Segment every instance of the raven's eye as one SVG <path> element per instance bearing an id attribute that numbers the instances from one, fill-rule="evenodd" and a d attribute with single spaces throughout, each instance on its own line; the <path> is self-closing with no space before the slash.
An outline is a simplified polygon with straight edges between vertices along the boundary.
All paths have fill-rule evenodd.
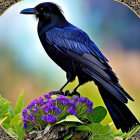
<path id="1" fill-rule="evenodd" d="M 41 7 L 40 10 L 43 11 L 43 7 Z"/>

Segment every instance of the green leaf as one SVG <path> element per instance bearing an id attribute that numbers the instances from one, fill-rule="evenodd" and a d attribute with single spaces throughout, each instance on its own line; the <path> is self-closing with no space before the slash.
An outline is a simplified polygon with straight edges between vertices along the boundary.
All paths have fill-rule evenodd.
<path id="1" fill-rule="evenodd" d="M 77 126 L 76 130 L 78 130 L 86 132 L 91 132 L 92 131 L 89 126 L 83 125 L 79 126 Z"/>
<path id="2" fill-rule="evenodd" d="M 66 140 L 70 139 L 73 135 L 72 134 L 67 136 L 63 139 Z"/>
<path id="3" fill-rule="evenodd" d="M 12 127 L 12 128 L 14 132 L 17 136 L 19 140 L 22 140 L 25 134 L 25 132 L 22 125 L 21 127 L 20 125 L 15 123 Z"/>
<path id="4" fill-rule="evenodd" d="M 15 114 L 21 113 L 24 107 L 24 100 L 23 95 L 23 91 L 21 91 L 21 92 L 16 103 L 15 112 Z"/>
<path id="5" fill-rule="evenodd" d="M 92 114 L 88 116 L 88 119 L 92 122 L 96 123 L 100 123 L 105 117 L 107 115 L 107 111 L 104 107 L 100 106 L 98 107 L 97 107 L 93 109 L 93 113 Z"/>
<path id="6" fill-rule="evenodd" d="M 4 120 L 2 123 L 8 123 L 10 121 L 10 117 L 11 117 L 9 112 L 10 102 L 0 96 L 0 121 L 4 119 Z M 7 118 L 5 119 L 3 118 Z"/>
<path id="7" fill-rule="evenodd" d="M 10 105 L 10 102 L 0 96 L 0 125 L 1 123 L 3 127 L 8 133 L 9 134 L 15 137 L 15 136 L 20 140 L 22 139 L 25 133 L 25 131 L 23 127 L 22 119 L 21 112 L 23 108 L 23 92 L 21 92 L 17 102 L 16 104 L 15 111 L 13 109 Z M 15 113 L 16 111 L 16 115 Z"/>
<path id="8" fill-rule="evenodd" d="M 22 118 L 21 113 L 16 114 L 13 118 L 12 118 L 10 123 L 10 127 L 12 130 L 11 131 L 11 135 L 14 131 L 14 133 L 18 138 L 20 140 L 24 137 L 25 131 L 23 128 Z"/>
<path id="9" fill-rule="evenodd" d="M 2 123 L 8 118 L 6 117 L 1 120 L 0 121 L 0 125 L 2 125 Z"/>
<path id="10" fill-rule="evenodd" d="M 89 130 L 92 134 L 90 138 L 88 139 L 91 140 L 113 140 L 114 138 L 112 131 L 108 125 L 106 126 L 102 126 L 101 124 L 97 123 L 93 123 L 87 126 L 82 125 L 84 126 L 81 127 L 80 125 L 78 128 L 78 130 L 84 131 L 88 131 L 89 133 Z"/>
<path id="11" fill-rule="evenodd" d="M 8 111 L 9 113 L 10 102 L 0 96 L 0 119 L 2 119 L 6 117 L 8 115 L 9 115 Z"/>
<path id="12" fill-rule="evenodd" d="M 9 110 L 11 118 L 13 118 L 15 114 L 15 111 L 14 110 L 10 105 Z"/>
<path id="13" fill-rule="evenodd" d="M 101 126 L 103 125 L 96 123 L 94 123 L 90 125 L 89 126 L 92 131 L 92 136 L 90 140 L 113 140 L 114 138 L 113 133 L 112 135 L 112 131 L 108 125 L 106 126 Z"/>
<path id="14" fill-rule="evenodd" d="M 84 124 L 83 123 L 83 122 L 79 120 L 76 116 L 72 115 L 68 115 L 66 118 L 56 123 L 57 124 L 59 124 L 65 122 L 76 122 Z"/>
<path id="15" fill-rule="evenodd" d="M 3 123 L 2 125 L 5 130 L 8 130 L 10 128 L 10 124 L 9 123 L 7 124 L 8 123 Z"/>
<path id="16" fill-rule="evenodd" d="M 11 120 L 10 123 L 11 126 L 15 124 L 16 122 L 16 124 L 20 124 L 22 122 L 22 118 L 21 113 L 16 114 Z"/>

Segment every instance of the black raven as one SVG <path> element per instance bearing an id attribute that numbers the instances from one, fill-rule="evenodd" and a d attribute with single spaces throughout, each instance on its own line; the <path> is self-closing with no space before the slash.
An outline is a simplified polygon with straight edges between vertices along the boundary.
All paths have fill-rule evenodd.
<path id="1" fill-rule="evenodd" d="M 42 44 L 45 50 L 51 59 L 66 72 L 67 81 L 65 85 L 56 93 L 62 93 L 63 88 L 70 82 L 74 80 L 77 75 L 79 82 L 77 87 L 73 90 L 72 94 L 77 94 L 77 90 L 79 86 L 89 81 L 94 81 L 97 86 L 105 104 L 108 110 L 117 129 L 121 129 L 123 133 L 124 132 L 128 132 L 134 128 L 139 122 L 125 104 L 128 102 L 128 99 L 134 101 L 122 87 L 119 83 L 119 81 L 117 77 L 108 63 L 108 61 L 106 58 L 94 43 L 85 32 L 68 22 L 64 16 L 62 11 L 60 7 L 53 3 L 49 2 L 45 2 L 38 5 L 34 8 L 30 8 L 22 10 L 20 14 L 33 14 L 39 19 L 38 28 L 38 34 Z"/>

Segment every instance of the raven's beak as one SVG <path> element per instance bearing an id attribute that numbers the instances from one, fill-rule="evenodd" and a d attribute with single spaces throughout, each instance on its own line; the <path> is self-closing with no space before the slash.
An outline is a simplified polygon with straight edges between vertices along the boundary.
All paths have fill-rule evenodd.
<path id="1" fill-rule="evenodd" d="M 36 12 L 35 8 L 27 8 L 29 9 L 25 9 L 20 12 L 20 14 L 37 14 L 37 10 Z"/>

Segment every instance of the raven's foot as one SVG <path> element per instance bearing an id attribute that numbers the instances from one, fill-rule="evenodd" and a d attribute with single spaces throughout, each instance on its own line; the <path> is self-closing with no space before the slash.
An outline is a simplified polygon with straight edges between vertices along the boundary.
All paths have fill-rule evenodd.
<path id="1" fill-rule="evenodd" d="M 51 91 L 50 94 L 53 95 L 64 95 L 64 92 L 60 90 L 58 91 Z"/>
<path id="2" fill-rule="evenodd" d="M 64 96 L 71 96 L 71 92 L 70 94 L 69 90 L 67 90 L 64 92 Z"/>
<path id="3" fill-rule="evenodd" d="M 71 96 L 75 95 L 79 97 L 80 97 L 80 93 L 74 90 L 73 92 L 72 90 Z"/>
<path id="4" fill-rule="evenodd" d="M 58 95 L 71 96 L 75 95 L 79 97 L 80 97 L 80 93 L 76 91 L 74 91 L 71 93 L 70 94 L 69 90 L 67 90 L 64 92 L 60 90 L 58 91 L 52 91 L 51 90 L 50 95 Z"/>

